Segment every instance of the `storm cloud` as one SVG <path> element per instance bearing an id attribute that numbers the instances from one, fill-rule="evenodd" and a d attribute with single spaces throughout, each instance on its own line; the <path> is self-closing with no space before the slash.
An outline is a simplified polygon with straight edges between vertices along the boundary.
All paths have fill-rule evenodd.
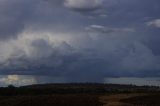
<path id="1" fill-rule="evenodd" d="M 25 1 L 19 0 L 1 0 L 0 3 L 0 74 L 11 75 L 35 75 L 39 76 L 44 75 L 54 77 L 62 77 L 68 81 L 103 81 L 104 77 L 122 76 L 151 77 L 160 76 L 160 55 L 159 42 L 160 38 L 158 35 L 160 34 L 159 27 L 160 22 L 159 21 L 160 16 L 159 13 L 160 9 L 158 0 L 117 0 L 29 0 Z"/>

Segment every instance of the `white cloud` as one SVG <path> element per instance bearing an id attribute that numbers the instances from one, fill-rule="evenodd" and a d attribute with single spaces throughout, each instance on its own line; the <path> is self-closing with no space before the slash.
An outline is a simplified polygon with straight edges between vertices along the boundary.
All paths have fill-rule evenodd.
<path id="1" fill-rule="evenodd" d="M 107 33 L 120 32 L 132 32 L 136 31 L 132 28 L 119 28 L 109 27 L 98 25 L 91 25 L 85 28 L 87 29 L 85 30 L 89 31 L 93 31 L 98 32 Z"/>
<path id="2" fill-rule="evenodd" d="M 148 27 L 149 26 L 153 26 L 159 28 L 160 28 L 160 19 L 157 19 L 153 20 L 149 22 L 147 22 Z"/>

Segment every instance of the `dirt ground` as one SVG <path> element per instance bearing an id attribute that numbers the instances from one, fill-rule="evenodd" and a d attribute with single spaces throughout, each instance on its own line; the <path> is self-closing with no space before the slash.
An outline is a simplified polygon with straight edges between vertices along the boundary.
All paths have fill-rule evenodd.
<path id="1" fill-rule="evenodd" d="M 134 97 L 138 96 L 142 96 L 146 94 L 115 94 L 113 95 L 108 95 L 102 96 L 98 99 L 100 99 L 100 103 L 101 101 L 104 105 L 102 106 L 134 106 L 132 104 L 126 103 L 121 102 L 121 100 L 122 100 Z"/>

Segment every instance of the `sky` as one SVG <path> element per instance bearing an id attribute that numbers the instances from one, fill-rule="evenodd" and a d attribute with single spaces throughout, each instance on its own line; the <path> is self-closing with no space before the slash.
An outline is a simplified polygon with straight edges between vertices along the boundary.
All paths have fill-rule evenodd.
<path id="1" fill-rule="evenodd" d="M 74 82 L 78 81 L 93 82 L 101 82 L 107 77 L 159 77 L 160 75 L 160 21 L 160 0 L 0 0 L 0 75 L 8 75 L 7 79 L 16 80 L 9 75 L 17 75 L 40 76 L 47 76 L 59 79 L 62 81 Z M 7 81 L 2 79 L 0 81 Z M 35 82 L 33 79 L 31 82 Z"/>

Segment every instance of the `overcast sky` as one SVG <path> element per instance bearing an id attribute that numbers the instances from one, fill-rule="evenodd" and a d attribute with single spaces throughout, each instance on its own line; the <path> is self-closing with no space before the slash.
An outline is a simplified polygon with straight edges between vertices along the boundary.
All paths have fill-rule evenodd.
<path id="1" fill-rule="evenodd" d="M 53 77 L 62 77 L 69 81 L 101 81 L 107 77 L 159 77 L 160 75 L 160 4 L 160 0 L 0 0 L 0 75 L 24 75 L 41 76 L 43 75 Z"/>

